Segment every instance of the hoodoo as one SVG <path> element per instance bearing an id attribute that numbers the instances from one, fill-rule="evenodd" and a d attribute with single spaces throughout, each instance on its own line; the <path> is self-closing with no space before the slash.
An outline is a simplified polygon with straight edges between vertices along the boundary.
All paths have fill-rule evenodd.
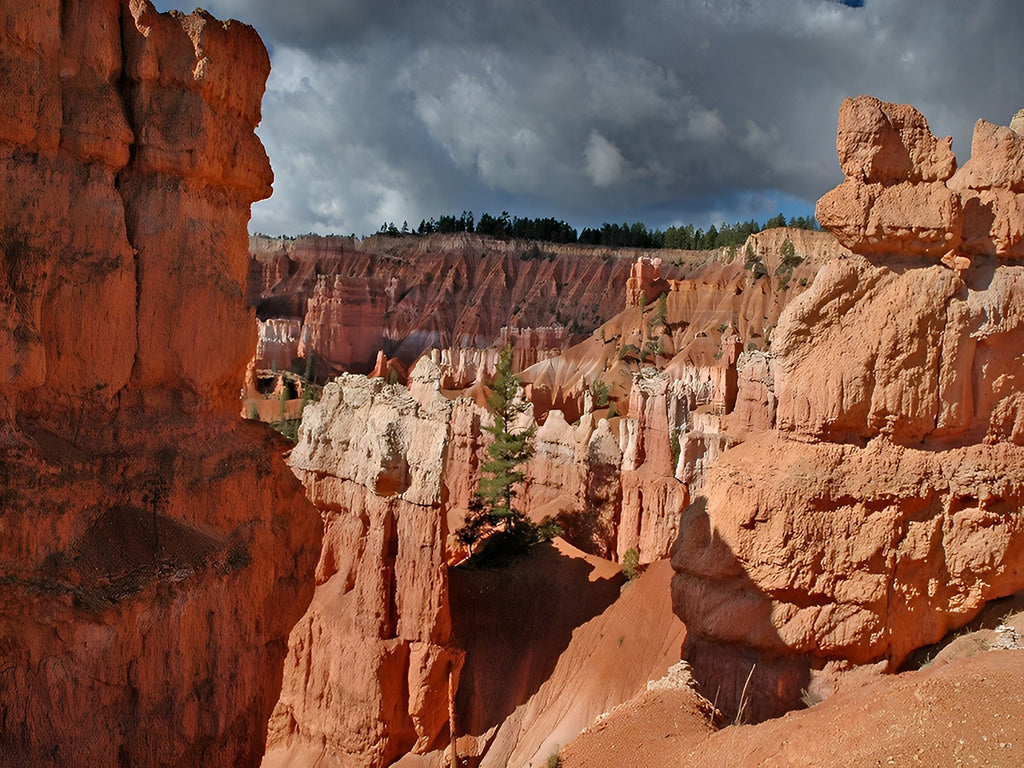
<path id="1" fill-rule="evenodd" d="M 148 0 L 46 0 L 0 13 L 0 505 L 0 765 L 408 766 L 561 764 L 561 744 L 570 767 L 638 740 L 648 742 L 621 762 L 685 760 L 690 764 L 769 762 L 789 748 L 783 735 L 747 745 L 743 732 L 783 734 L 799 703 L 835 696 L 803 721 L 829 728 L 880 690 L 921 699 L 928 686 L 954 697 L 957 670 L 888 681 L 883 675 L 1024 585 L 1024 144 L 1021 112 L 1008 127 L 977 121 L 970 159 L 962 165 L 917 109 L 862 96 L 841 105 L 836 149 L 845 180 L 817 202 L 823 233 L 778 226 L 712 251 L 616 249 L 579 243 L 540 244 L 477 232 L 274 238 L 247 234 L 251 203 L 269 196 L 273 173 L 256 133 L 270 60 L 254 29 L 203 12 L 159 14 Z M 1000 668 L 1020 678 L 1018 626 L 1000 625 L 987 641 L 1000 650 L 967 670 L 987 701 Z M 504 474 L 486 461 L 488 445 L 518 436 L 528 443 Z M 501 508 L 476 495 L 480 477 L 504 477 Z M 767 728 L 711 733 L 726 719 L 764 720 L 789 712 Z M 291 421 L 292 446 L 255 419 Z M 516 407 L 506 421 L 494 412 L 494 390 Z M 919 722 L 948 719 L 944 708 L 927 706 Z M 809 753 L 838 755 L 832 741 L 819 739 Z"/>
<path id="2" fill-rule="evenodd" d="M 673 556 L 675 608 L 690 632 L 687 653 L 705 690 L 720 690 L 725 707 L 736 707 L 750 669 L 756 664 L 750 691 L 768 692 L 755 703 L 759 717 L 776 714 L 796 704 L 812 667 L 883 661 L 893 670 L 913 651 L 972 619 L 988 601 L 1023 589 L 1024 430 L 1022 426 L 1024 268 L 1013 257 L 1020 217 L 1009 213 L 1017 203 L 1016 179 L 1022 172 L 1017 134 L 979 121 L 972 158 L 958 173 L 947 143 L 934 138 L 917 110 L 862 97 L 845 101 L 840 112 L 838 147 L 846 181 L 817 204 L 820 221 L 858 255 L 828 263 L 810 288 L 782 312 L 774 338 L 771 363 L 778 412 L 773 428 L 753 433 L 709 467 L 702 494 L 685 512 Z"/>

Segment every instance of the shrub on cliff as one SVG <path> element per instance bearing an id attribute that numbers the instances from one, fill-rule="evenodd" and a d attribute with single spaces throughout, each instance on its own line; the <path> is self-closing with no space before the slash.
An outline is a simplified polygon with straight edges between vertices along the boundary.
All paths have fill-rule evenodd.
<path id="1" fill-rule="evenodd" d="M 622 573 L 628 581 L 632 581 L 640 576 L 643 570 L 640 565 L 639 560 L 639 552 L 636 548 L 630 547 L 625 552 L 621 560 Z"/>

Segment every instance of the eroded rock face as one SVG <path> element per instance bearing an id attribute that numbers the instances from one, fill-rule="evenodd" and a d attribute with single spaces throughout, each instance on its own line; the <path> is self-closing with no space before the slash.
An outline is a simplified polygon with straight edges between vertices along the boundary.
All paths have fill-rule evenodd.
<path id="1" fill-rule="evenodd" d="M 837 149 L 846 180 L 819 200 L 816 210 L 818 221 L 852 251 L 863 255 L 943 257 L 946 264 L 962 270 L 977 256 L 992 255 L 1002 258 L 1020 258 L 1024 253 L 1024 159 L 1024 137 L 1011 127 L 997 126 L 980 119 L 975 127 L 970 159 L 959 171 L 950 148 L 950 139 L 940 140 L 932 135 L 923 116 L 910 106 L 881 102 L 867 95 L 845 100 L 840 110 Z"/>
<path id="2" fill-rule="evenodd" d="M 675 466 L 670 437 L 669 410 L 669 377 L 646 368 L 637 378 L 631 391 L 628 416 L 620 421 L 620 442 L 623 446 L 623 494 L 621 518 L 617 530 L 617 555 L 620 559 L 629 548 L 636 548 L 642 562 L 650 562 L 663 557 L 678 531 L 678 511 L 686 506 L 689 498 L 687 486 L 675 479 Z"/>
<path id="3" fill-rule="evenodd" d="M 359 241 L 337 237 L 302 237 L 292 240 L 275 240 L 257 236 L 252 237 L 247 295 L 261 319 L 284 316 L 301 320 L 318 355 L 322 349 L 324 371 L 369 372 L 378 350 L 410 367 L 427 349 L 479 349 L 512 342 L 518 371 L 544 358 L 543 350 L 565 348 L 612 316 L 622 308 L 622 294 L 636 251 L 544 243 L 545 258 L 534 258 L 522 243 L 462 233 L 455 235 L 372 237 Z M 684 267 L 664 265 L 665 278 L 684 276 Z M 555 329 L 572 319 L 577 330 Z M 344 334 L 334 328 L 339 322 L 348 326 Z M 676 251 L 677 260 L 695 255 Z M 502 327 L 515 328 L 502 337 Z"/>
<path id="4" fill-rule="evenodd" d="M 462 658 L 451 642 L 446 555 L 448 528 L 444 465 L 452 437 L 453 402 L 428 386 L 421 386 L 418 401 L 405 389 L 378 378 L 342 375 L 326 386 L 321 402 L 307 407 L 291 464 L 324 517 L 325 535 L 314 600 L 291 634 L 281 696 L 271 720 L 266 765 L 283 764 L 316 753 L 324 764 L 344 766 L 385 766 L 407 752 L 426 752 L 439 747 L 447 728 L 449 678 L 457 680 Z"/>
<path id="5" fill-rule="evenodd" d="M 224 415 L 198 420 L 172 414 L 148 411 L 114 414 L 113 431 L 86 424 L 78 435 L 59 435 L 38 423 L 26 424 L 15 445 L 4 445 L 0 478 L 5 536 L 0 549 L 4 586 L 0 600 L 0 624 L 6 664 L 0 672 L 0 697 L 6 716 L 0 732 L 4 762 L 14 765 L 117 764 L 119 760 L 169 764 L 256 765 L 262 755 L 267 721 L 279 688 L 285 638 L 312 594 L 312 578 L 321 530 L 319 519 L 277 454 L 283 445 L 263 429 Z"/>
<path id="6" fill-rule="evenodd" d="M 0 752 L 5 763 L 33 765 L 196 764 L 231 766 L 256 763 L 264 748 L 265 724 L 278 690 L 286 634 L 311 596 L 310 580 L 319 548 L 320 520 L 278 454 L 282 443 L 234 418 L 239 380 L 254 343 L 253 319 L 243 300 L 249 204 L 270 193 L 271 168 L 254 132 L 270 62 L 255 32 L 242 24 L 218 22 L 206 13 L 160 15 L 144 0 L 99 0 L 11 5 L 0 17 L 0 68 L 5 74 L 0 110 L 0 268 L 0 626 L 5 662 L 0 669 Z"/>
<path id="7" fill-rule="evenodd" d="M 1024 587 L 1024 569 L 1013 556 L 1023 532 L 1017 511 L 1024 496 L 1019 447 L 976 445 L 939 453 L 903 448 L 881 438 L 860 449 L 853 445 L 797 443 L 769 434 L 735 448 L 711 469 L 704 501 L 688 510 L 675 553 L 677 609 L 686 615 L 690 631 L 726 642 L 738 642 L 780 655 L 801 654 L 863 662 L 888 659 L 896 666 L 915 648 L 934 642 L 951 628 L 963 624 L 989 600 Z"/>
<path id="8" fill-rule="evenodd" d="M 933 136 L 924 117 L 913 107 L 882 102 L 868 95 L 846 100 L 840 108 L 837 150 L 846 181 L 822 197 L 816 209 L 816 216 L 822 227 L 831 231 L 844 246 L 857 253 L 941 256 L 959 246 L 963 224 L 963 212 L 959 197 L 944 184 L 956 171 L 956 160 L 951 150 L 951 139 L 940 140 Z"/>
<path id="9" fill-rule="evenodd" d="M 552 411 L 543 425 L 538 430 L 534 441 L 535 455 L 526 466 L 527 480 L 522 497 L 522 505 L 536 521 L 548 516 L 560 518 L 567 539 L 588 552 L 615 559 L 622 501 L 621 449 L 606 419 L 596 419 L 588 413 L 576 425 L 568 424 L 560 411 Z"/>
<path id="10" fill-rule="evenodd" d="M 798 299 L 780 321 L 774 346 L 779 429 L 789 433 L 834 442 L 861 442 L 883 434 L 898 444 L 935 446 L 1006 441 L 1021 443 L 1009 413 L 1015 412 L 1024 380 L 1020 359 L 1012 351 L 1024 343 L 1024 270 L 1017 266 L 986 267 L 963 277 L 939 265 L 898 272 L 887 267 L 853 259 L 834 262 L 824 269 L 810 290 Z M 843 349 L 843 365 L 832 365 L 836 349 Z"/>
<path id="11" fill-rule="evenodd" d="M 1024 191 L 1024 135 L 1013 129 L 979 120 L 975 126 L 970 160 L 948 181 L 948 186 L 959 193 L 964 209 L 964 230 L 961 250 L 969 256 L 993 253 L 1001 257 L 1018 258 L 1024 256 Z"/>
<path id="12" fill-rule="evenodd" d="M 343 279 L 336 275 L 322 275 L 317 278 L 315 287 L 308 301 L 305 318 L 302 325 L 304 334 L 308 338 L 298 351 L 303 358 L 313 357 L 315 367 L 323 374 L 339 370 L 351 370 L 366 369 L 367 361 L 373 361 L 383 345 L 385 306 L 384 296 L 377 279 Z"/>
<path id="13" fill-rule="evenodd" d="M 895 668 L 914 649 L 936 641 L 977 614 L 986 602 L 1024 588 L 1018 517 L 1024 494 L 1024 449 L 1021 438 L 1024 363 L 1017 351 L 1024 342 L 1024 267 L 1006 261 L 1009 252 L 984 248 L 956 270 L 904 256 L 932 252 L 920 243 L 961 243 L 955 219 L 904 234 L 841 217 L 828 221 L 842 243 L 873 256 L 841 258 L 822 268 L 811 287 L 782 311 L 769 358 L 747 360 L 732 425 L 741 425 L 744 442 L 710 465 L 702 493 L 685 513 L 673 556 L 675 609 L 689 628 L 688 651 L 701 684 L 722 687 L 726 709 L 739 706 L 740 684 L 755 662 L 759 670 L 757 716 L 766 717 L 792 707 L 809 668 L 826 660 L 861 663 L 883 660 Z M 849 188 L 881 183 L 889 191 L 906 184 L 929 196 L 928 185 L 944 184 L 954 168 L 941 143 L 934 140 L 913 111 L 862 99 L 843 104 L 838 145 Z M 973 160 L 957 174 L 965 185 L 999 184 L 1012 191 L 1014 171 L 987 167 Z M 1000 134 L 979 156 L 1015 163 L 1014 138 Z M 819 212 L 834 202 L 835 190 L 819 202 Z"/>

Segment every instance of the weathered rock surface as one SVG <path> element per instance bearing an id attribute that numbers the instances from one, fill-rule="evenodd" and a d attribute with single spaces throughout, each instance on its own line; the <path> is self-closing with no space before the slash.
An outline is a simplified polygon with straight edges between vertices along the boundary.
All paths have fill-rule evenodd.
<path id="1" fill-rule="evenodd" d="M 546 516 L 557 517 L 561 522 L 567 539 L 586 552 L 615 559 L 621 511 L 622 495 L 621 450 L 608 421 L 586 414 L 577 425 L 568 424 L 561 411 L 551 411 L 545 423 L 538 429 L 534 442 L 535 455 L 526 466 L 527 481 L 521 497 L 523 506 L 532 518 L 539 521 Z"/>
<path id="2" fill-rule="evenodd" d="M 817 220 L 851 250 L 862 255 L 943 257 L 949 265 L 962 270 L 977 256 L 992 255 L 1004 258 L 1020 258 L 1024 252 L 1024 138 L 1011 127 L 997 126 L 980 119 L 975 127 L 970 159 L 959 171 L 950 148 L 950 139 L 940 140 L 932 135 L 923 116 L 910 106 L 881 102 L 867 95 L 845 100 L 840 110 L 837 149 L 846 180 L 819 200 L 816 210 Z"/>
<path id="3" fill-rule="evenodd" d="M 799 443 L 769 434 L 734 447 L 710 468 L 705 498 L 686 513 L 675 552 L 677 608 L 685 617 L 691 632 L 725 642 L 739 642 L 779 654 L 802 653 L 863 663 L 885 658 L 897 667 L 911 650 L 939 640 L 950 628 L 964 624 L 989 600 L 1016 592 L 1024 586 L 1024 567 L 1014 557 L 1024 530 L 1015 512 L 1024 502 L 1023 451 L 1014 445 L 977 445 L 937 453 L 900 447 L 881 437 L 863 449 L 852 445 Z"/>
<path id="4" fill-rule="evenodd" d="M 1007 766 L 1019 763 L 1024 730 L 1020 700 L 1016 692 L 1024 681 L 1024 654 L 1006 650 L 981 653 L 952 663 L 894 676 L 878 676 L 859 686 L 843 687 L 837 694 L 812 706 L 755 726 L 726 727 L 710 735 L 709 719 L 695 699 L 682 691 L 670 703 L 658 696 L 638 697 L 570 744 L 562 753 L 566 767 L 613 768 L 638 757 L 645 765 L 670 764 L 685 766 L 837 766 L 851 768 L 867 765 L 964 764 Z"/>
<path id="5" fill-rule="evenodd" d="M 679 512 L 689 501 L 688 487 L 675 478 L 675 460 L 671 445 L 669 376 L 645 368 L 635 380 L 630 395 L 628 415 L 620 421 L 620 442 L 623 446 L 622 471 L 622 509 L 617 531 L 616 553 L 619 559 L 631 548 L 637 550 L 643 563 L 663 558 L 678 532 Z"/>
<path id="6" fill-rule="evenodd" d="M 500 350 L 510 345 L 512 349 L 512 370 L 518 372 L 544 360 L 559 356 L 571 343 L 572 336 L 566 327 L 558 325 L 540 328 L 502 327 L 493 345 L 484 349 L 462 347 L 431 350 L 430 354 L 440 366 L 442 373 L 442 387 L 454 390 L 466 389 L 494 378 Z"/>
<path id="7" fill-rule="evenodd" d="M 837 150 L 846 181 L 822 197 L 816 209 L 816 216 L 822 227 L 831 231 L 844 246 L 857 253 L 941 256 L 960 245 L 963 224 L 963 211 L 959 197 L 944 184 L 956 171 L 956 160 L 951 150 L 951 139 L 940 140 L 933 136 L 924 117 L 913 107 L 882 102 L 868 95 L 846 100 L 840 107 Z"/>
<path id="8" fill-rule="evenodd" d="M 723 690 L 720 706 L 736 711 L 744 679 L 756 664 L 750 713 L 763 718 L 796 705 L 809 670 L 832 660 L 857 663 L 883 661 L 896 668 L 911 651 L 968 622 L 989 601 L 1024 588 L 1018 512 L 1024 502 L 1024 447 L 1021 440 L 1024 363 L 1017 351 L 1024 342 L 1023 268 L 990 251 L 956 270 L 905 256 L 923 253 L 918 234 L 875 229 L 870 221 L 829 221 L 846 246 L 879 256 L 837 259 L 820 271 L 812 286 L 781 312 L 769 359 L 747 362 L 736 410 L 727 421 L 745 441 L 709 466 L 702 493 L 685 513 L 673 555 L 675 608 L 690 630 L 687 653 L 703 686 Z M 850 185 L 889 184 L 888 188 L 937 184 L 953 167 L 941 142 L 935 142 L 914 112 L 861 99 L 843 104 L 838 152 Z M 965 184 L 1011 183 L 1008 176 L 980 166 L 965 175 Z M 959 226 L 952 218 L 924 239 L 959 244 Z"/>
<path id="9" fill-rule="evenodd" d="M 293 361 L 299 357 L 299 349 L 302 342 L 302 322 L 296 319 L 280 318 L 271 318 L 265 321 L 257 321 L 257 344 L 255 356 L 250 365 L 252 370 L 268 370 L 289 371 Z"/>
<path id="10" fill-rule="evenodd" d="M 282 443 L 233 417 L 240 378 L 255 341 L 253 319 L 243 300 L 249 204 L 269 193 L 270 167 L 254 130 L 269 62 L 255 31 L 237 23 L 220 23 L 205 13 L 160 15 L 145 0 L 14 4 L 0 15 L 0 71 L 5 72 L 0 104 L 0 220 L 0 594 L 0 710 L 0 762 L 11 765 L 255 765 L 263 751 L 266 720 L 276 698 L 287 633 L 309 598 L 321 523 L 278 454 Z"/>
<path id="11" fill-rule="evenodd" d="M 444 465 L 451 436 L 453 402 L 436 390 L 423 389 L 418 402 L 405 389 L 382 380 L 344 374 L 326 386 L 321 402 L 307 407 L 291 464 L 325 519 L 325 534 L 313 603 L 291 634 L 281 696 L 271 720 L 265 766 L 281 765 L 317 757 L 324 766 L 387 765 L 405 753 L 436 750 L 447 733 L 449 678 L 458 679 L 462 656 L 452 643 L 446 560 L 448 529 Z"/>
<path id="12" fill-rule="evenodd" d="M 425 350 L 486 348 L 499 342 L 502 327 L 541 329 L 572 324 L 571 341 L 576 341 L 622 309 L 623 289 L 637 251 L 570 245 L 543 244 L 551 258 L 531 258 L 524 244 L 469 234 L 400 237 L 376 236 L 359 241 L 348 238 L 301 237 L 293 240 L 252 237 L 247 297 L 261 318 L 286 317 L 302 319 L 313 341 L 312 350 L 338 367 L 362 373 L 369 372 L 378 350 L 410 367 Z M 681 277 L 709 259 L 708 252 L 670 252 L 679 265 L 664 265 L 665 277 Z M 319 281 L 339 280 L 339 287 L 332 289 L 333 316 L 313 299 Z M 336 315 L 350 326 L 349 331 L 334 338 Z M 529 340 L 510 339 L 516 347 L 529 348 Z M 520 362 L 523 367 L 532 363 L 526 354 Z M 352 347 L 343 349 L 331 345 L 345 343 Z"/>
<path id="13" fill-rule="evenodd" d="M 0 477 L 5 535 L 0 551 L 0 635 L 5 639 L 0 698 L 6 716 L 0 728 L 0 762 L 9 765 L 107 765 L 125 761 L 152 764 L 256 765 L 262 755 L 267 721 L 279 688 L 285 638 L 313 593 L 311 581 L 321 528 L 299 485 L 276 455 L 283 445 L 263 429 L 223 416 L 195 419 L 150 411 L 117 413 L 110 431 L 85 424 L 78 436 L 56 434 L 50 425 L 22 422 L 20 434 L 4 447 Z"/>
<path id="14" fill-rule="evenodd" d="M 327 523 L 314 600 L 291 634 L 281 697 L 271 721 L 265 767 L 319 759 L 322 764 L 377 766 L 422 755 L 426 765 L 436 765 L 449 737 L 448 696 L 456 693 L 456 729 L 462 754 L 483 757 L 482 765 L 518 764 L 545 749 L 553 736 L 567 740 L 604 707 L 630 697 L 651 675 L 648 655 L 624 671 L 625 688 L 598 683 L 587 700 L 575 698 L 556 679 L 586 677 L 579 650 L 560 658 L 574 629 L 605 609 L 619 593 L 619 566 L 583 554 L 569 545 L 546 546 L 521 564 L 490 572 L 449 571 L 448 564 L 461 555 L 451 534 L 464 521 L 477 482 L 490 414 L 468 398 L 450 399 L 441 392 L 442 371 L 428 356 L 412 370 L 408 389 L 380 380 L 344 374 L 326 386 L 321 402 L 308 406 L 291 463 Z M 532 517 L 562 513 L 574 537 L 595 550 L 614 555 L 621 498 L 621 450 L 607 420 L 589 416 L 572 426 L 555 410 L 537 432 L 535 457 L 526 467 L 527 478 L 519 498 Z M 664 605 L 656 620 L 675 627 L 669 634 L 641 633 L 640 648 L 658 647 L 655 666 L 678 660 L 682 627 Z M 661 563 L 662 602 L 668 600 L 668 567 Z M 665 479 L 686 491 L 671 475 L 671 460 L 663 455 Z M 599 628 L 586 643 L 607 642 L 607 631 Z M 537 594 L 550 595 L 545 606 L 536 606 Z"/>
<path id="15" fill-rule="evenodd" d="M 506 573 L 453 572 L 453 614 L 461 635 L 472 638 L 460 688 L 458 721 L 467 735 L 459 739 L 461 757 L 470 760 L 486 746 L 480 766 L 497 768 L 508 765 L 539 766 L 597 718 L 643 690 L 649 680 L 661 678 L 678 659 L 686 629 L 670 612 L 668 583 L 672 573 L 666 562 L 655 563 L 639 580 L 619 590 L 621 579 L 614 567 L 557 542 L 549 551 L 539 551 Z"/>
<path id="16" fill-rule="evenodd" d="M 949 180 L 948 186 L 959 193 L 964 210 L 964 227 L 962 252 L 970 256 L 990 254 L 1008 258 L 1024 257 L 1024 151 L 1024 136 L 1010 128 L 994 125 L 980 119 L 975 126 L 970 160 Z"/>
<path id="17" fill-rule="evenodd" d="M 1024 383 L 1024 368 L 1012 351 L 1024 345 L 1024 267 L 1006 265 L 990 266 L 966 273 L 962 279 L 941 265 L 898 271 L 858 259 L 835 261 L 821 272 L 811 289 L 797 299 L 780 320 L 773 347 L 779 428 L 797 435 L 836 442 L 862 442 L 882 434 L 901 445 L 937 447 L 953 444 L 1008 441 L 1022 443 L 1013 417 Z M 833 365 L 837 348 L 842 350 L 843 365 Z"/>
<path id="18" fill-rule="evenodd" d="M 383 293 L 372 279 L 343 278 L 337 275 L 320 275 L 308 300 L 306 313 L 302 324 L 305 343 L 297 350 L 300 357 L 307 359 L 312 356 L 318 375 L 325 375 L 341 370 L 366 369 L 366 361 L 375 360 L 377 352 L 383 349 L 384 322 L 386 307 Z"/>

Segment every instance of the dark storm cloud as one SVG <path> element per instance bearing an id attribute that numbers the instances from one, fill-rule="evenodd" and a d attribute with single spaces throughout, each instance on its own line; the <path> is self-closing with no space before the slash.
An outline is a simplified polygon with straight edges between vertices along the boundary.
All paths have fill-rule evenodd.
<path id="1" fill-rule="evenodd" d="M 383 3 L 366 0 L 319 0 L 293 5 L 271 0 L 214 0 L 208 9 L 217 16 L 240 18 L 256 26 L 272 49 L 272 69 L 260 130 L 276 172 L 275 195 L 254 208 L 252 228 L 269 232 L 326 231 L 365 233 L 385 220 L 415 224 L 423 217 L 468 209 L 563 217 L 578 226 L 628 218 L 663 226 L 678 220 L 703 224 L 772 215 L 780 205 L 810 213 L 814 200 L 840 179 L 834 144 L 836 116 L 842 98 L 863 93 L 918 106 L 939 135 L 953 134 L 960 162 L 966 161 L 975 118 L 1005 123 L 1024 100 L 1019 52 L 1024 6 L 999 1 L 919 0 L 772 0 L 569 2 L 502 0 Z"/>

